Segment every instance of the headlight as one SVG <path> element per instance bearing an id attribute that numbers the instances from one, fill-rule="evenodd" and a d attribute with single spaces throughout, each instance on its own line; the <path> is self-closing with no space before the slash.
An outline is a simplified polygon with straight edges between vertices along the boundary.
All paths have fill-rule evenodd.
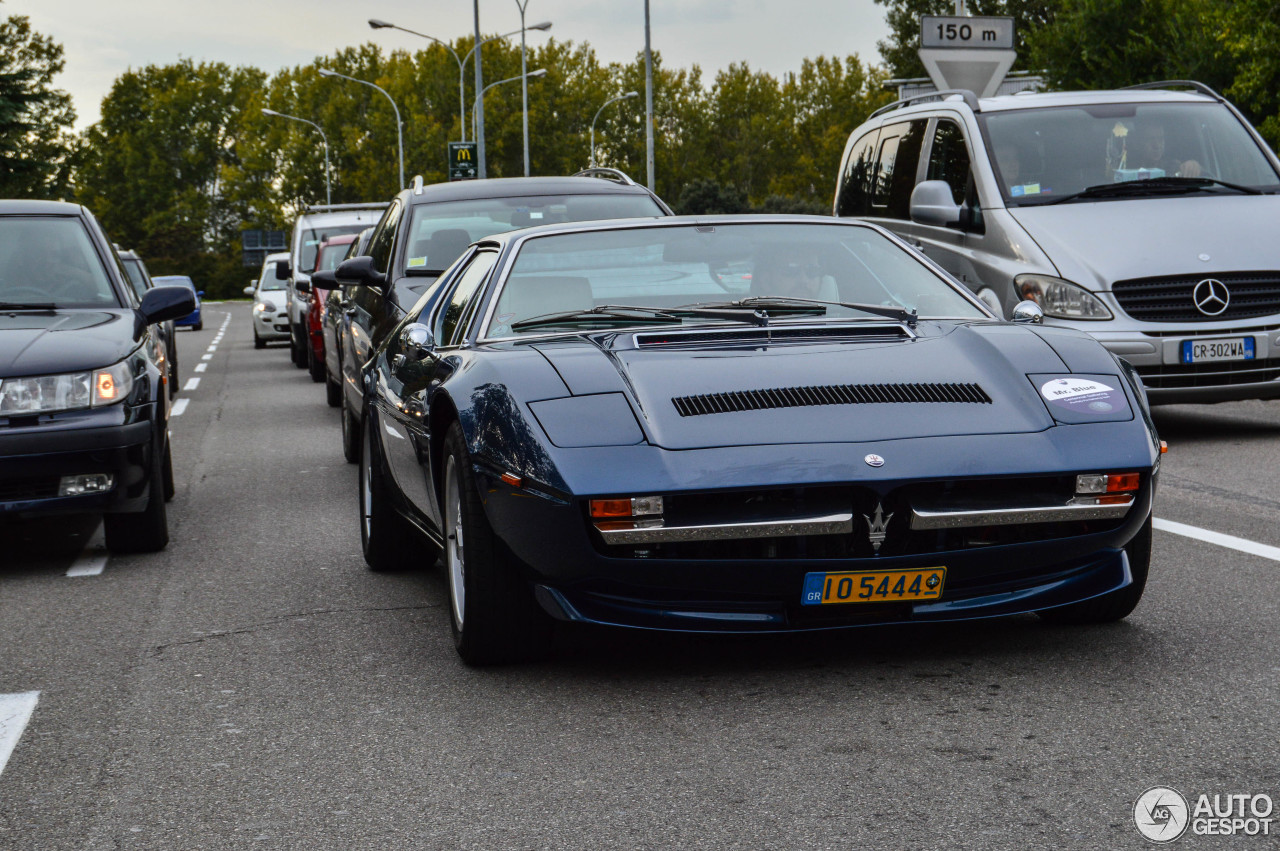
<path id="1" fill-rule="evenodd" d="M 1063 319 L 1082 320 L 1110 320 L 1114 316 L 1097 297 L 1080 286 L 1065 280 L 1043 275 L 1028 274 L 1015 277 L 1015 288 L 1022 299 L 1034 301 L 1040 306 L 1046 316 Z"/>
<path id="2" fill-rule="evenodd" d="M 123 400 L 132 390 L 134 379 L 128 360 L 100 370 L 59 375 L 27 378 L 10 378 L 0 381 L 0 416 L 21 416 L 109 405 Z"/>
<path id="3" fill-rule="evenodd" d="M 277 308 L 272 302 L 266 301 L 255 304 L 253 310 L 256 312 L 276 312 Z"/>

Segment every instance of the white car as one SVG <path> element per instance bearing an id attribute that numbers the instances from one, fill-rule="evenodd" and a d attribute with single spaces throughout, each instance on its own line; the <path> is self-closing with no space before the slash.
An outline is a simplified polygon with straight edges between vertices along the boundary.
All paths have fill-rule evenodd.
<path id="1" fill-rule="evenodd" d="M 245 294 L 254 297 L 252 312 L 253 335 L 255 348 L 264 348 L 267 342 L 290 339 L 290 331 L 286 300 L 288 280 L 277 277 L 278 261 L 289 261 L 289 252 L 267 254 L 258 280 L 244 289 Z"/>

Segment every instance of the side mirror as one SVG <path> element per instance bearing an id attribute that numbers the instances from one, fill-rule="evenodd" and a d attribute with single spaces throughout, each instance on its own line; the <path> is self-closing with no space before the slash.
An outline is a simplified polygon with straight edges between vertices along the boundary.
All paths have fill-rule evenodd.
<path id="1" fill-rule="evenodd" d="M 335 289 L 338 285 L 334 271 L 330 270 L 317 271 L 311 275 L 311 285 L 313 289 L 316 288 L 328 290 Z"/>
<path id="2" fill-rule="evenodd" d="M 401 351 L 393 360 L 393 366 L 399 368 L 409 363 L 417 363 L 434 356 L 435 341 L 431 330 L 425 325 L 418 323 L 411 323 L 403 328 L 399 335 L 398 340 Z"/>
<path id="3" fill-rule="evenodd" d="M 956 226 L 960 221 L 960 206 L 954 203 L 950 186 L 943 180 L 926 180 L 917 185 L 910 196 L 909 211 L 911 220 L 918 224 L 947 227 Z"/>
<path id="4" fill-rule="evenodd" d="M 312 293 L 312 285 L 310 280 L 301 278 L 294 282 L 294 289 L 300 293 Z"/>
<path id="5" fill-rule="evenodd" d="M 381 290 L 386 283 L 386 275 L 380 272 L 375 268 L 373 258 L 367 255 L 349 259 L 342 262 L 335 271 L 335 279 L 341 283 L 359 285 Z"/>
<path id="6" fill-rule="evenodd" d="M 1018 303 L 1014 308 L 1012 314 L 1012 321 L 1016 323 L 1029 324 L 1043 324 L 1044 314 L 1041 308 L 1035 301 L 1025 300 Z"/>
<path id="7" fill-rule="evenodd" d="M 147 324 L 154 324 L 187 316 L 196 309 L 195 295 L 186 287 L 178 286 L 161 286 L 148 290 L 142 298 L 139 310 Z"/>
<path id="8" fill-rule="evenodd" d="M 289 260 L 280 260 L 275 262 L 276 268 L 275 275 L 278 280 L 287 280 L 291 275 L 291 268 Z"/>
<path id="9" fill-rule="evenodd" d="M 243 293 L 249 296 L 253 296 L 255 292 L 255 287 L 253 285 L 243 288 Z"/>

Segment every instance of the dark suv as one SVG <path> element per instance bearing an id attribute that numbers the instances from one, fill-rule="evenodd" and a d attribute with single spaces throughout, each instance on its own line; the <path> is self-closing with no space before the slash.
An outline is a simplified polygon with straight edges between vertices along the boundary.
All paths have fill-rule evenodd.
<path id="1" fill-rule="evenodd" d="M 616 170 L 594 169 L 573 176 L 472 180 L 424 186 L 420 176 L 391 202 L 370 238 L 366 255 L 345 260 L 334 273 L 318 273 L 320 286 L 341 286 L 340 306 L 350 320 L 343 323 L 339 354 L 341 364 L 343 448 L 348 462 L 358 461 L 364 402 L 361 367 L 388 332 L 472 242 L 494 234 L 542 224 L 573 221 L 668 216 L 673 211 L 655 195 Z"/>
<path id="2" fill-rule="evenodd" d="M 157 286 L 137 297 L 113 247 L 94 217 L 82 206 L 57 202 L 0 200 L 0 518 L 103 512 L 106 544 L 111 552 L 156 551 L 169 542 L 165 501 L 173 495 L 173 472 L 168 436 L 169 399 L 164 390 L 165 355 L 155 325 L 189 314 L 194 309 L 194 294 L 182 288 Z"/>

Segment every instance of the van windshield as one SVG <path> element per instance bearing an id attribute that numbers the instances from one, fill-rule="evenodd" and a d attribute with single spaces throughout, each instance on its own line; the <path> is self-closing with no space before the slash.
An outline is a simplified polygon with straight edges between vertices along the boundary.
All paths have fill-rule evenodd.
<path id="1" fill-rule="evenodd" d="M 1206 178 L 1265 191 L 1280 190 L 1280 178 L 1245 127 L 1225 106 L 1215 103 L 1126 103 L 1031 109 L 984 114 L 985 134 L 1002 193 L 1009 206 L 1036 206 L 1098 185 L 1164 178 Z"/>

